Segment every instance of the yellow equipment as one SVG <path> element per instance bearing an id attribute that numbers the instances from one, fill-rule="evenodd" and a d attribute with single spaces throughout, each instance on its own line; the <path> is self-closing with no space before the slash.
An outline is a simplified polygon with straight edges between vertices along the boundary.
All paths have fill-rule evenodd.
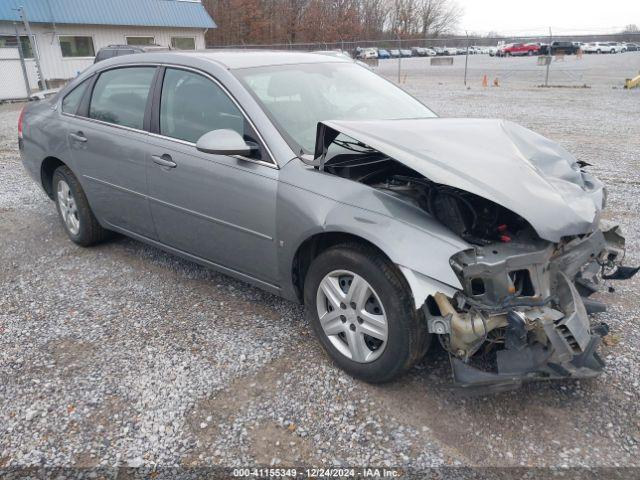
<path id="1" fill-rule="evenodd" d="M 627 89 L 637 88 L 640 87 L 640 74 L 634 78 L 625 80 L 625 84 L 624 88 Z"/>

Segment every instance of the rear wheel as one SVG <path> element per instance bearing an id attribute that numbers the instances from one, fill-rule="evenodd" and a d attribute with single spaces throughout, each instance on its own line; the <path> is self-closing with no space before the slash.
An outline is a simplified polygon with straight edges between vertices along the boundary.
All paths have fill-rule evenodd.
<path id="1" fill-rule="evenodd" d="M 53 174 L 52 184 L 57 209 L 63 225 L 70 239 L 75 243 L 82 246 L 89 246 L 108 238 L 109 232 L 101 227 L 90 208 L 85 194 L 76 177 L 67 166 L 59 166 Z"/>
<path id="2" fill-rule="evenodd" d="M 336 364 L 352 376 L 374 383 L 390 381 L 403 374 L 421 358 L 427 350 L 430 338 L 421 312 L 415 309 L 410 291 L 393 264 L 374 249 L 357 244 L 346 244 L 331 248 L 317 257 L 309 269 L 305 283 L 304 296 L 307 315 L 320 342 Z"/>

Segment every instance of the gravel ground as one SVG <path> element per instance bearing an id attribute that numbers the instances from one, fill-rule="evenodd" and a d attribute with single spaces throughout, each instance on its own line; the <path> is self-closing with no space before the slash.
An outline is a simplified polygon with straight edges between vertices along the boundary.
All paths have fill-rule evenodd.
<path id="1" fill-rule="evenodd" d="M 0 467 L 41 466 L 79 467 L 114 466 L 380 465 L 422 468 L 446 466 L 617 466 L 640 467 L 640 420 L 636 401 L 640 396 L 639 279 L 617 284 L 615 292 L 603 295 L 611 309 L 598 317 L 612 327 L 611 343 L 600 350 L 608 363 L 604 374 L 595 380 L 528 385 L 517 391 L 483 398 L 464 398 L 451 389 L 446 355 L 437 347 L 407 377 L 386 386 L 371 386 L 351 379 L 332 365 L 317 344 L 299 306 L 124 237 L 91 249 L 78 248 L 66 238 L 51 202 L 25 174 L 18 158 L 15 126 L 20 105 L 0 105 Z M 500 88 L 481 88 L 482 72 L 528 67 L 536 60 L 474 58 L 469 90 L 462 85 L 461 56 L 453 67 L 426 67 L 423 59 L 403 60 L 407 88 L 443 116 L 497 117 L 511 119 L 556 140 L 586 162 L 610 186 L 609 218 L 621 224 L 628 236 L 628 264 L 640 264 L 640 219 L 637 208 L 640 197 L 640 128 L 638 124 L 640 92 L 619 89 L 624 78 L 640 68 L 640 55 L 586 57 L 588 88 L 536 88 L 538 74 L 515 74 L 503 80 Z M 394 60 L 378 67 L 384 75 L 394 76 Z"/>

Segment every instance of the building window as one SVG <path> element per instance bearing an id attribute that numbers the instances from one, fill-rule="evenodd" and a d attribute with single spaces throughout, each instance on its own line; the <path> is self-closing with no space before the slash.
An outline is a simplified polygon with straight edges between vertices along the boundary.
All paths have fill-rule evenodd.
<path id="1" fill-rule="evenodd" d="M 175 49 L 184 50 L 195 50 L 196 48 L 195 41 L 195 37 L 171 37 L 171 47 Z"/>
<path id="2" fill-rule="evenodd" d="M 94 57 L 95 55 L 93 40 L 91 36 L 60 36 L 59 39 L 62 55 L 64 57 Z"/>
<path id="3" fill-rule="evenodd" d="M 31 43 L 27 35 L 20 35 L 20 43 L 22 47 L 23 54 L 25 58 L 34 58 L 32 47 L 31 49 Z M 0 35 L 0 48 L 10 47 L 17 48 L 18 44 L 15 35 Z"/>
<path id="4" fill-rule="evenodd" d="M 135 45 L 140 46 L 151 45 L 155 43 L 154 37 L 138 36 L 128 36 L 127 35 L 126 40 L 127 45 Z"/>

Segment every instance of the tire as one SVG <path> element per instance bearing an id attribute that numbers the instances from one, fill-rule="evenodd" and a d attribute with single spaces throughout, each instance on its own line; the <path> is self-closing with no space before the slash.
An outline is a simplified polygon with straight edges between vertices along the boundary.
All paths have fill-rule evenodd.
<path id="1" fill-rule="evenodd" d="M 402 375 L 425 355 L 432 336 L 426 331 L 426 322 L 421 311 L 415 309 L 412 295 L 402 276 L 391 262 L 372 248 L 355 243 L 349 243 L 333 247 L 320 254 L 311 264 L 305 280 L 304 297 L 307 318 L 320 342 L 335 364 L 352 376 L 370 383 L 381 383 L 393 380 Z M 349 295 L 355 285 L 361 285 L 364 295 L 355 296 L 366 300 L 350 303 Z M 371 331 L 372 324 L 378 338 L 371 337 L 362 332 Z M 333 293 L 326 295 L 328 280 L 331 285 L 329 289 Z M 375 329 L 382 324 L 383 317 L 386 328 Z M 362 287 L 363 281 L 369 289 Z M 368 311 L 362 311 L 363 304 Z M 351 348 L 359 344 L 361 348 Z M 329 300 L 330 296 L 336 301 Z"/>
<path id="2" fill-rule="evenodd" d="M 599 48 L 596 52 L 597 54 L 601 54 L 602 52 Z"/>
<path id="3" fill-rule="evenodd" d="M 96 244 L 108 238 L 110 232 L 104 229 L 98 222 L 89 205 L 85 194 L 76 177 L 68 167 L 60 166 L 53 172 L 52 187 L 57 210 L 66 233 L 73 242 L 81 246 L 86 247 Z"/>
<path id="4" fill-rule="evenodd" d="M 529 56 L 533 56 L 534 52 L 532 50 L 528 50 L 527 55 Z"/>

